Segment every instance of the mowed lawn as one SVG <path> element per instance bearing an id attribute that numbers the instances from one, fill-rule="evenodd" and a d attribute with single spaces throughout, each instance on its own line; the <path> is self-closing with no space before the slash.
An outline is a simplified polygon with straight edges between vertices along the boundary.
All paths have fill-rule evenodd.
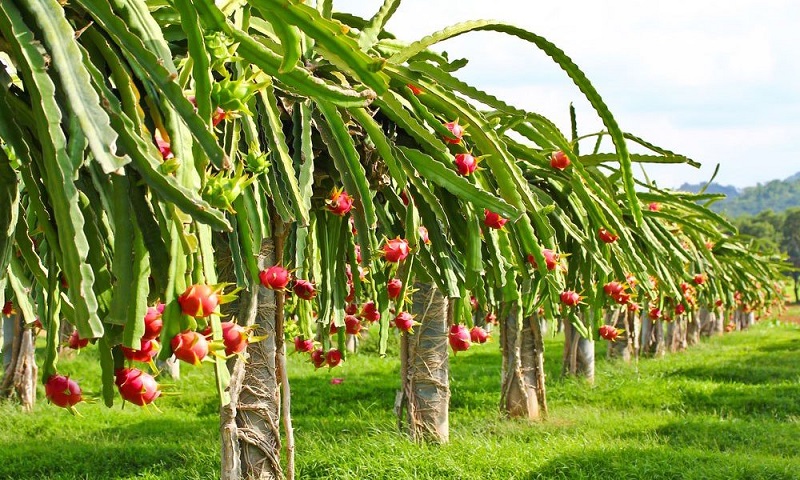
<path id="1" fill-rule="evenodd" d="M 800 479 L 800 325 L 783 321 L 763 321 L 750 330 L 710 339 L 687 352 L 628 365 L 598 359 L 596 386 L 560 378 L 561 338 L 547 340 L 549 418 L 539 423 L 505 420 L 499 412 L 500 353 L 497 341 L 451 357 L 451 444 L 444 446 L 416 446 L 399 433 L 391 410 L 399 383 L 396 351 L 383 360 L 372 353 L 373 346 L 367 339 L 361 354 L 350 357 L 343 368 L 315 371 L 303 356 L 290 355 L 293 413 L 297 445 L 297 478 L 320 479 L 591 479 Z M 160 411 L 144 410 L 129 404 L 108 409 L 100 402 L 79 404 L 80 418 L 47 404 L 42 397 L 33 414 L 20 413 L 13 405 L 0 405 L 0 479 L 218 479 L 218 411 L 210 364 L 199 368 L 184 366 L 181 380 L 165 387 L 166 395 L 157 401 Z M 61 359 L 60 370 L 78 379 L 87 395 L 99 396 L 99 374 L 93 346 L 84 351 Z M 333 377 L 344 379 L 340 385 L 330 384 Z M 606 347 L 598 345 L 599 358 Z"/>

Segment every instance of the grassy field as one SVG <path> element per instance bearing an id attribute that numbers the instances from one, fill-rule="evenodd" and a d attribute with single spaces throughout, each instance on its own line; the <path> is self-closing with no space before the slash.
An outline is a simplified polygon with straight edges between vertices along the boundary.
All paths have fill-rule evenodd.
<path id="1" fill-rule="evenodd" d="M 441 447 L 413 445 L 398 432 L 391 410 L 398 381 L 399 362 L 394 357 L 380 359 L 365 352 L 351 358 L 343 368 L 316 371 L 299 356 L 290 357 L 299 478 L 318 479 L 561 479 L 800 479 L 800 325 L 781 321 L 763 321 L 751 330 L 712 339 L 684 353 L 627 366 L 598 359 L 596 387 L 578 381 L 560 380 L 560 338 L 549 339 L 547 355 L 550 418 L 539 423 L 506 420 L 498 413 L 500 361 L 497 341 L 452 358 L 451 444 Z M 33 414 L 20 413 L 13 405 L 0 405 L 0 479 L 217 479 L 218 421 L 211 366 L 199 368 L 184 367 L 182 379 L 168 389 L 175 393 L 157 401 L 162 412 L 126 405 L 107 409 L 100 402 L 80 405 L 81 418 L 42 402 Z M 92 347 L 75 357 L 62 359 L 62 372 L 73 373 L 88 393 L 99 391 Z M 334 376 L 344 380 L 339 386 L 329 383 Z"/>

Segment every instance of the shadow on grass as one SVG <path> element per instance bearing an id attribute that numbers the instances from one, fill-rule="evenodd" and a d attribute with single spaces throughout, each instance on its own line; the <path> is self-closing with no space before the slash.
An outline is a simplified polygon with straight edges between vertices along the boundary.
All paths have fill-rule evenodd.
<path id="1" fill-rule="evenodd" d="M 659 428 L 653 432 L 662 441 L 673 448 L 699 448 L 706 452 L 723 452 L 782 457 L 794 457 L 796 452 L 800 451 L 800 424 L 775 422 L 732 421 L 713 419 L 679 420 Z"/>
<path id="2" fill-rule="evenodd" d="M 789 351 L 794 352 L 800 352 L 800 338 L 792 339 L 780 342 L 776 342 L 768 345 L 763 345 L 758 347 L 757 350 L 763 352 Z"/>
<path id="3" fill-rule="evenodd" d="M 328 417 L 336 415 L 344 415 L 354 411 L 354 405 L 376 405 L 389 411 L 393 408 L 396 393 L 400 385 L 400 372 L 374 371 L 348 372 L 335 370 L 330 373 L 323 371 L 308 375 L 298 376 L 291 379 L 293 407 L 297 417 Z M 500 383 L 500 360 L 496 352 L 486 351 L 459 355 L 450 359 L 451 377 L 451 409 L 478 407 L 476 396 L 499 395 Z M 343 377 L 343 382 L 338 385 L 330 385 L 331 377 Z"/>
<path id="4" fill-rule="evenodd" d="M 638 448 L 629 446 L 628 448 L 596 448 L 567 453 L 547 462 L 536 470 L 519 477 L 531 480 L 548 479 L 658 479 L 680 480 L 687 479 L 768 479 L 772 480 L 789 479 L 796 479 L 796 462 L 792 465 L 780 460 L 750 456 L 733 457 L 727 454 L 703 452 L 693 449 L 685 449 L 677 450 L 670 447 Z"/>
<path id="5" fill-rule="evenodd" d="M 733 360 L 720 364 L 681 368 L 673 371 L 671 375 L 692 379 L 707 380 L 721 382 L 732 382 L 750 385 L 765 385 L 797 380 L 800 376 L 797 366 L 800 361 L 800 354 L 797 349 L 786 348 L 790 342 L 783 342 L 780 349 L 775 345 L 769 345 L 759 348 L 766 353 L 757 354 L 751 353 L 739 360 Z"/>
<path id="6" fill-rule="evenodd" d="M 308 376 L 291 380 L 293 407 L 294 414 L 306 417 L 323 417 L 345 414 L 353 410 L 354 406 L 358 404 L 383 403 L 388 408 L 392 407 L 399 382 L 388 381 L 385 374 L 368 372 L 345 375 L 341 384 L 335 385 L 330 383 L 331 377 L 339 377 L 336 373 L 329 375 L 320 372 L 320 376 Z"/>
<path id="7" fill-rule="evenodd" d="M 709 392 L 697 390 L 690 390 L 683 392 L 684 403 L 689 411 L 713 413 L 722 416 L 746 417 L 751 416 L 767 416 L 780 420 L 786 420 L 800 415 L 800 384 L 793 385 L 726 385 L 720 386 Z"/>
<path id="8" fill-rule="evenodd" d="M 217 454 L 216 419 L 179 420 L 171 418 L 159 418 L 111 427 L 78 436 L 68 430 L 48 431 L 43 433 L 42 438 L 20 438 L 16 441 L 6 441 L 0 449 L 0 479 L 108 479 L 131 478 L 146 474 L 163 474 L 174 473 L 173 478 L 216 478 L 218 465 Z M 216 461 L 217 467 L 212 471 L 204 472 L 200 477 L 194 466 L 200 464 L 205 466 Z"/>

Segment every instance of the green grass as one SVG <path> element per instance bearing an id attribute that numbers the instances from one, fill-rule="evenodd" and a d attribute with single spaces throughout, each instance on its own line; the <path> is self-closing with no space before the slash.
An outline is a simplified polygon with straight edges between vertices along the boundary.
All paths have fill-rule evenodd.
<path id="1" fill-rule="evenodd" d="M 712 339 L 686 352 L 629 366 L 598 360 L 596 387 L 575 380 L 560 380 L 560 338 L 549 340 L 547 354 L 549 419 L 539 423 L 506 420 L 498 412 L 499 353 L 497 341 L 458 355 L 452 362 L 451 444 L 442 447 L 413 445 L 398 431 L 391 411 L 398 382 L 399 362 L 394 358 L 381 359 L 365 353 L 350 358 L 343 368 L 316 372 L 298 356 L 290 356 L 293 409 L 297 442 L 298 478 L 323 479 L 549 479 L 553 478 L 680 479 L 800 479 L 800 325 L 762 322 L 750 331 Z M 80 418 L 42 402 L 33 414 L 24 414 L 12 405 L 0 405 L 0 479 L 218 479 L 218 420 L 211 367 L 199 369 L 184 367 L 184 377 L 171 389 L 178 394 L 158 400 L 162 413 L 132 407 L 107 409 L 99 403 L 79 405 Z M 86 391 L 99 390 L 92 347 L 75 358 L 61 360 L 62 371 L 74 374 Z M 330 385 L 332 376 L 345 379 L 341 385 Z"/>

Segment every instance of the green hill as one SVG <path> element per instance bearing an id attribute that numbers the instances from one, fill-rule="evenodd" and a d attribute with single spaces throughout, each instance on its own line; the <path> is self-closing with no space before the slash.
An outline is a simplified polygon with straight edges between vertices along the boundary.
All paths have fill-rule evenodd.
<path id="1" fill-rule="evenodd" d="M 741 192 L 739 188 L 729 185 L 723 185 L 716 183 L 711 183 L 706 190 L 705 193 L 716 194 L 720 193 L 726 195 L 728 200 L 739 196 Z M 676 190 L 695 193 L 705 186 L 705 183 L 692 184 L 688 183 L 684 183 Z"/>
<path id="2" fill-rule="evenodd" d="M 736 217 L 746 214 L 754 215 L 762 211 L 769 209 L 777 213 L 792 207 L 800 207 L 800 172 L 783 180 L 774 180 L 767 183 L 741 189 L 731 186 L 712 183 L 706 191 L 708 193 L 726 193 L 727 198 L 712 205 L 711 209 L 717 212 L 724 213 L 731 217 Z M 683 184 L 677 190 L 692 192 L 698 192 L 705 184 Z"/>

